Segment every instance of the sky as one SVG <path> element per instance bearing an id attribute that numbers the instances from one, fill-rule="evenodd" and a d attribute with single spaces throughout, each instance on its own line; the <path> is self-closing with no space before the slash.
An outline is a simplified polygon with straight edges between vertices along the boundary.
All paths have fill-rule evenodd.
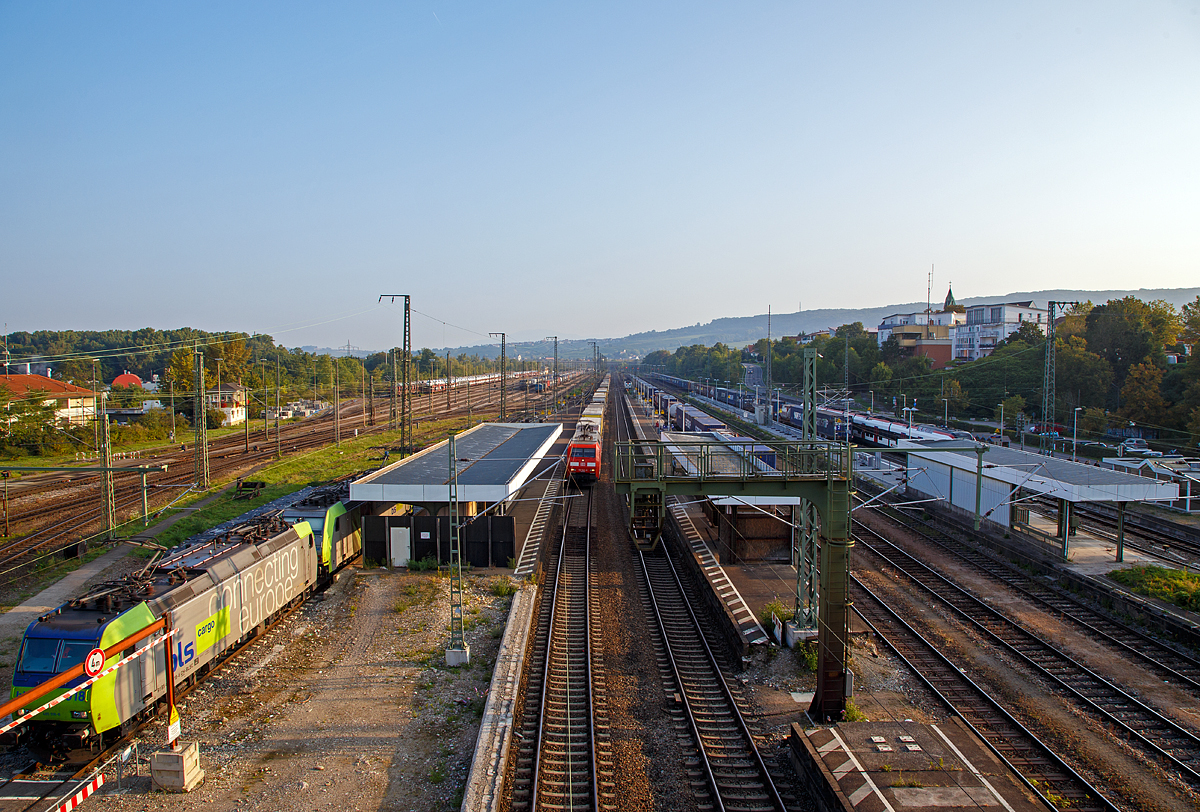
<path id="1" fill-rule="evenodd" d="M 1200 2 L 815 3 L 305 2 L 104 3 L 0 1 L 0 320 L 8 330 L 179 327 L 269 333 L 285 345 L 388 347 L 400 342 L 399 306 L 377 301 L 380 294 L 411 294 L 415 347 L 486 343 L 502 330 L 512 339 L 610 337 L 774 310 L 875 306 L 923 300 L 930 267 L 937 301 L 950 281 L 958 298 L 1049 288 L 1186 287 L 1200 278 Z"/>

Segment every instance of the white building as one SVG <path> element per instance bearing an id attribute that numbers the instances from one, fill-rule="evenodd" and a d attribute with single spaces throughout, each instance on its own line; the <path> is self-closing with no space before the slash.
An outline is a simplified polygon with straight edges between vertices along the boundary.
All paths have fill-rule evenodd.
<path id="1" fill-rule="evenodd" d="M 1046 328 L 1047 309 L 1034 307 L 1033 301 L 979 305 L 967 308 L 965 323 L 951 328 L 950 334 L 952 341 L 954 361 L 976 360 L 990 355 L 997 344 L 1019 329 L 1021 324 L 1026 321 L 1034 322 L 1044 333 Z"/>
<path id="2" fill-rule="evenodd" d="M 247 415 L 246 400 L 247 392 L 246 388 L 236 384 L 222 383 L 219 388 L 207 389 L 205 393 L 209 408 L 220 409 L 225 415 L 223 425 L 228 426 L 239 425 L 246 421 Z"/>

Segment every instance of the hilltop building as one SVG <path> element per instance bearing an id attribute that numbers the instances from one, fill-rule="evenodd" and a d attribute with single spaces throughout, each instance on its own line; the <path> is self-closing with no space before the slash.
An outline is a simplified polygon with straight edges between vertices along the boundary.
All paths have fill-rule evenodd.
<path id="1" fill-rule="evenodd" d="M 965 323 L 953 330 L 954 361 L 976 360 L 990 355 L 997 344 L 1019 329 L 1023 322 L 1032 321 L 1045 332 L 1048 309 L 1036 307 L 1033 301 L 980 305 L 967 308 Z"/>

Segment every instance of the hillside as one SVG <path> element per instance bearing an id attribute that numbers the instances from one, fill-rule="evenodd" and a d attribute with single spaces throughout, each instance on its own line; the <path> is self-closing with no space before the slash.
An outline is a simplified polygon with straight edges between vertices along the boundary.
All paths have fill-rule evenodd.
<path id="1" fill-rule="evenodd" d="M 605 356 L 612 358 L 640 357 L 655 350 L 663 349 L 673 351 L 679 347 L 695 344 L 710 345 L 720 342 L 734 346 L 742 346 L 767 336 L 767 317 L 765 313 L 760 315 L 720 318 L 707 323 L 665 330 L 637 333 L 618 338 L 593 339 Z M 860 321 L 868 328 L 875 328 L 886 315 L 922 311 L 926 306 L 923 301 L 868 308 L 819 309 L 771 315 L 772 336 L 796 335 Z M 1086 291 L 1060 289 L 1011 293 L 1000 296 L 974 297 L 957 301 L 964 306 L 1032 300 L 1042 307 L 1048 301 L 1090 301 L 1096 304 L 1131 295 L 1146 301 L 1164 299 L 1177 307 L 1195 300 L 1200 288 Z M 510 345 L 510 357 L 542 357 L 553 353 L 553 345 L 544 341 Z M 575 359 L 591 357 L 591 344 L 586 341 L 559 341 L 559 357 Z M 452 353 L 466 352 L 484 357 L 498 357 L 499 346 L 484 345 L 451 349 Z M 942 299 L 934 303 L 935 310 L 940 308 Z"/>

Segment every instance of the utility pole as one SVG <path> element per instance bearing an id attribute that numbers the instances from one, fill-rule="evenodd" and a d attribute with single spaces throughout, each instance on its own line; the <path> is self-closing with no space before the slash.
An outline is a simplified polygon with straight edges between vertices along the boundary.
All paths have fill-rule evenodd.
<path id="1" fill-rule="evenodd" d="M 173 373 L 171 378 L 168 383 L 170 397 L 171 423 L 171 440 L 174 441 L 176 434 L 175 411 L 175 407 L 173 387 Z"/>
<path id="2" fill-rule="evenodd" d="M 558 353 L 558 336 L 547 337 L 547 340 L 553 340 L 554 344 L 554 352 L 553 383 L 552 385 L 554 406 L 553 412 L 558 412 L 558 392 L 559 376 Z"/>
<path id="3" fill-rule="evenodd" d="M 399 428 L 400 418 L 398 399 L 399 394 L 398 363 L 399 348 L 392 348 L 392 355 L 391 398 L 390 427 L 394 429 Z M 400 440 L 403 447 L 403 433 Z"/>
<path id="4" fill-rule="evenodd" d="M 193 410 L 195 438 L 194 461 L 195 487 L 199 490 L 206 490 L 209 486 L 209 466 L 207 442 L 207 412 L 205 388 L 204 353 L 197 341 L 194 354 L 195 376 L 195 389 Z"/>
<path id="5" fill-rule="evenodd" d="M 452 386 L 451 365 L 450 350 L 446 349 L 446 380 L 447 392 L 446 403 L 448 413 L 451 408 L 451 392 Z"/>
<path id="6" fill-rule="evenodd" d="M 269 441 L 270 435 L 268 419 L 268 402 L 269 404 L 266 371 L 266 366 L 268 362 L 266 358 L 261 358 L 257 361 L 260 367 L 260 375 L 263 386 L 263 399 L 264 439 Z M 249 420 L 248 410 L 247 412 L 247 420 Z"/>
<path id="7" fill-rule="evenodd" d="M 340 373 L 338 360 L 336 357 L 332 357 L 334 368 L 333 378 L 334 380 L 334 422 L 335 444 L 340 446 Z"/>
<path id="8" fill-rule="evenodd" d="M 364 399 L 367 412 L 367 417 L 368 425 L 374 426 L 376 424 L 375 405 L 374 400 L 375 384 L 372 376 L 370 387 L 365 389 L 365 394 Z M 364 377 L 366 374 L 364 362 Z"/>
<path id="9" fill-rule="evenodd" d="M 411 296 L 402 294 L 386 294 L 379 297 L 380 303 L 384 297 L 394 303 L 397 298 L 403 299 L 403 332 L 402 345 L 403 359 L 400 365 L 401 378 L 400 383 L 400 411 L 399 415 L 401 435 L 401 456 L 408 454 L 414 440 L 411 435 L 412 407 L 410 388 L 411 380 L 411 360 L 412 356 L 411 339 Z M 393 364 L 393 374 L 395 375 L 395 358 Z M 393 379 L 393 390 L 397 381 Z"/>
<path id="10" fill-rule="evenodd" d="M 1050 435 L 1050 427 L 1054 424 L 1056 376 L 1056 347 L 1055 312 L 1058 307 L 1079 305 L 1077 302 L 1048 301 L 1048 318 L 1046 334 L 1045 367 L 1043 389 L 1043 397 L 1039 452 L 1051 456 L 1053 444 Z"/>
<path id="11" fill-rule="evenodd" d="M 250 419 L 249 413 L 250 397 L 250 390 L 247 386 L 243 388 L 244 426 L 244 453 L 249 454 L 249 449 Z"/>
<path id="12" fill-rule="evenodd" d="M 100 451 L 100 443 L 99 424 L 100 416 L 97 410 L 100 400 L 97 371 L 97 360 L 92 358 L 93 370 L 93 417 L 94 439 L 93 451 Z"/>
<path id="13" fill-rule="evenodd" d="M 504 422 L 507 416 L 506 403 L 506 333 L 502 332 L 491 332 L 488 336 L 499 336 L 501 340 L 500 373 L 500 421 Z"/>
<path id="14" fill-rule="evenodd" d="M 279 351 L 276 347 L 276 364 L 275 387 L 275 439 L 276 451 L 275 455 L 277 459 L 281 458 L 280 416 L 280 368 Z"/>
<path id="15" fill-rule="evenodd" d="M 109 422 L 105 405 L 107 394 L 105 392 L 101 400 L 102 412 L 102 463 L 106 470 L 102 473 L 102 494 L 104 505 L 104 534 L 106 539 L 112 539 L 116 529 L 115 496 L 112 470 L 113 466 Z"/>

